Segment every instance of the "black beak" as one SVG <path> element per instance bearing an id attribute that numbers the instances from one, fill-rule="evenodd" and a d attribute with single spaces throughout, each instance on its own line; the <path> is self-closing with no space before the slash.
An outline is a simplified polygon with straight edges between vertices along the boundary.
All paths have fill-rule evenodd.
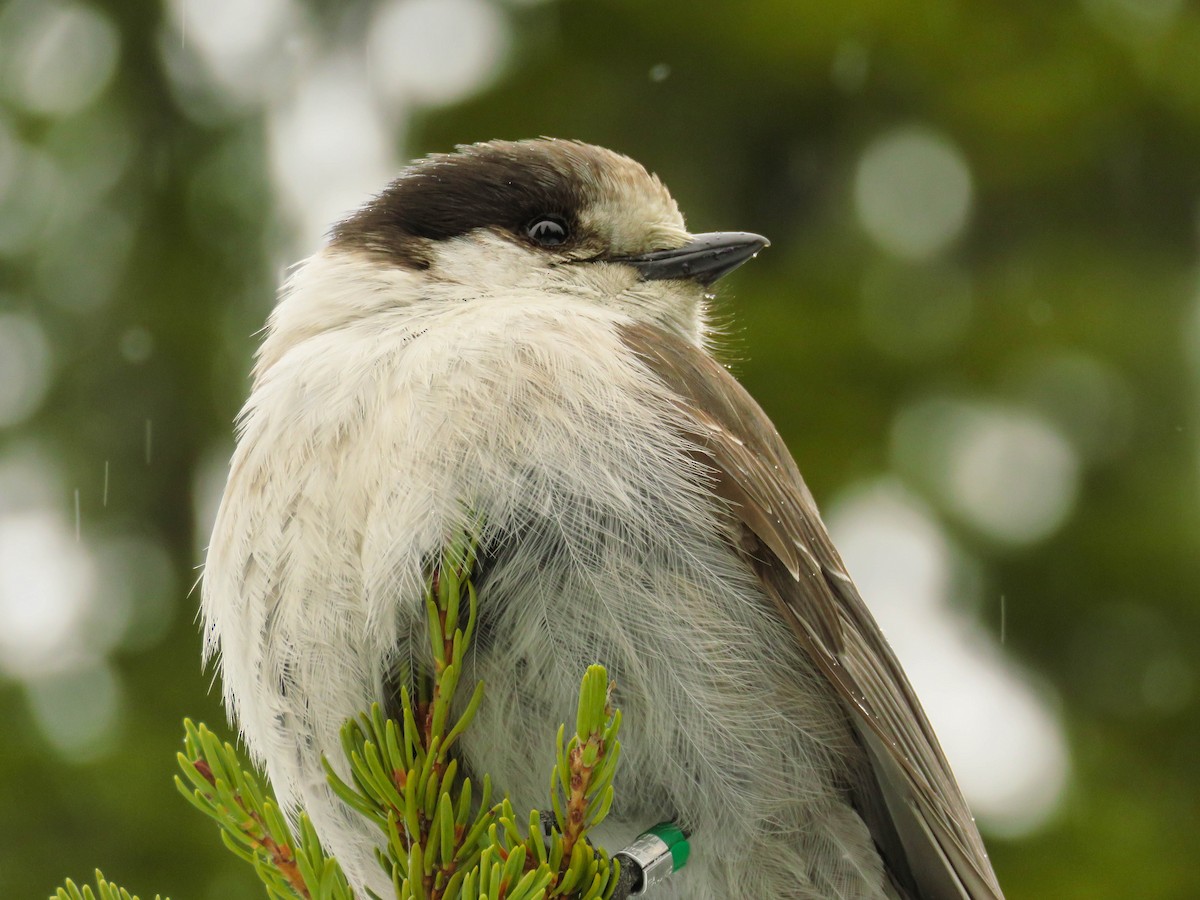
<path id="1" fill-rule="evenodd" d="M 690 243 L 676 249 L 657 251 L 621 260 L 637 269 L 643 280 L 674 279 L 691 279 L 706 286 L 732 271 L 753 257 L 770 243 L 766 238 L 753 233 L 731 232 L 716 232 L 696 235 Z"/>

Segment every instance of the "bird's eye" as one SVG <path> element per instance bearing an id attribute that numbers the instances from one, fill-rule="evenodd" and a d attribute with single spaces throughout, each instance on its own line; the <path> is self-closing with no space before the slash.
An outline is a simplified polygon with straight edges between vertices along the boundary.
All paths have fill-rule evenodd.
<path id="1" fill-rule="evenodd" d="M 526 233 L 530 240 L 543 247 L 551 247 L 561 245 L 568 239 L 569 233 L 568 227 L 563 219 L 557 216 L 539 216 L 526 226 Z"/>

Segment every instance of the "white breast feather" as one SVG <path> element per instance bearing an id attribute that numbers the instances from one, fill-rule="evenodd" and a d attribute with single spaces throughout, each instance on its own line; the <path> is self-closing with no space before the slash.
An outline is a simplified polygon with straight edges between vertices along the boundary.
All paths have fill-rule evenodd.
<path id="1" fill-rule="evenodd" d="M 813 815 L 834 805 L 833 773 L 855 749 L 838 715 L 745 569 L 712 525 L 718 510 L 673 421 L 678 414 L 661 387 L 620 341 L 617 330 L 629 313 L 554 293 L 504 292 L 477 299 L 418 298 L 388 306 L 404 273 L 381 276 L 365 261 L 317 256 L 294 279 L 264 347 L 255 387 L 239 421 L 239 442 L 210 548 L 202 597 L 207 654 L 219 655 L 226 702 L 287 809 L 304 806 L 355 882 L 386 896 L 390 888 L 370 855 L 371 827 L 342 808 L 324 784 L 320 752 L 342 768 L 337 734 L 342 722 L 380 698 L 391 663 L 422 645 L 424 569 L 449 537 L 480 513 L 492 535 L 527 535 L 536 519 L 526 564 L 498 573 L 484 600 L 507 641 L 475 657 L 466 677 L 487 682 L 487 701 L 462 746 L 469 765 L 490 773 L 520 809 L 544 804 L 555 728 L 571 716 L 579 678 L 589 662 L 604 661 L 617 680 L 627 721 L 615 819 L 635 831 L 670 815 L 708 817 L 695 839 L 697 861 L 659 897 L 765 896 L 779 884 L 797 885 L 796 895 L 880 896 L 883 870 L 832 872 L 818 884 L 796 847 L 860 846 L 871 839 L 854 814 Z M 320 331 L 304 326 L 306 312 L 332 303 L 371 314 L 347 315 L 340 327 Z M 717 846 L 741 840 L 754 864 L 732 868 Z M 689 547 L 670 541 L 682 529 L 692 531 Z M 769 826 L 745 834 L 747 821 Z"/>

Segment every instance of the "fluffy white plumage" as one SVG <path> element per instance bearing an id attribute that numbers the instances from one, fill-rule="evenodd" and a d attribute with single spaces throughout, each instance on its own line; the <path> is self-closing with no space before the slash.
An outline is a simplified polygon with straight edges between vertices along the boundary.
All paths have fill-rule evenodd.
<path id="1" fill-rule="evenodd" d="M 877 898 L 901 895 L 849 793 L 871 780 L 870 761 L 847 710 L 782 617 L 747 558 L 728 501 L 720 499 L 678 397 L 627 343 L 622 329 L 647 324 L 701 349 L 706 341 L 703 287 L 687 280 L 643 280 L 620 256 L 682 245 L 689 237 L 669 195 L 635 163 L 605 151 L 566 143 L 564 170 L 581 181 L 577 225 L 613 252 L 601 259 L 580 251 L 552 259 L 499 228 L 482 227 L 447 237 L 410 236 L 421 257 L 390 264 L 380 238 L 335 241 L 297 269 L 282 293 L 261 349 L 206 567 L 203 600 L 207 655 L 219 657 L 226 702 L 288 811 L 304 808 L 355 884 L 388 897 L 391 884 L 374 860 L 375 829 L 336 800 L 326 784 L 319 757 L 341 764 L 337 731 L 346 719 L 389 695 L 388 679 L 401 661 L 424 661 L 423 580 L 446 540 L 481 516 L 490 563 L 481 588 L 481 630 L 464 677 L 486 682 L 486 701 L 460 747 L 467 767 L 490 775 L 520 809 L 544 804 L 554 730 L 572 716 L 579 676 L 590 662 L 603 662 L 616 680 L 625 720 L 609 848 L 669 817 L 694 830 L 692 862 L 655 897 Z"/>

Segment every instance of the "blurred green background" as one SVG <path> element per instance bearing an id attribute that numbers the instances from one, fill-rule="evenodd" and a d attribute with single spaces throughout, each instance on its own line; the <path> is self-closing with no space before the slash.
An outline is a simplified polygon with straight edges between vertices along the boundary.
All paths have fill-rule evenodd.
<path id="1" fill-rule="evenodd" d="M 315 250 L 328 223 L 378 189 L 406 159 L 468 141 L 549 134 L 598 142 L 637 157 L 670 185 L 695 230 L 758 230 L 774 245 L 729 281 L 720 304 L 727 358 L 787 437 L 857 578 L 924 697 L 986 834 L 1001 881 L 1011 898 L 1200 897 L 1200 731 L 1196 647 L 1200 640 L 1200 279 L 1200 10 L 1183 0 L 874 0 L 860 3 L 417 0 L 307 4 L 299 0 L 11 0 L 0 5 L 0 877 L 0 896 L 37 897 L 97 866 L 144 897 L 254 898 L 257 882 L 170 786 L 183 715 L 223 724 L 209 673 L 201 672 L 194 592 L 256 339 L 285 266 Z"/>

